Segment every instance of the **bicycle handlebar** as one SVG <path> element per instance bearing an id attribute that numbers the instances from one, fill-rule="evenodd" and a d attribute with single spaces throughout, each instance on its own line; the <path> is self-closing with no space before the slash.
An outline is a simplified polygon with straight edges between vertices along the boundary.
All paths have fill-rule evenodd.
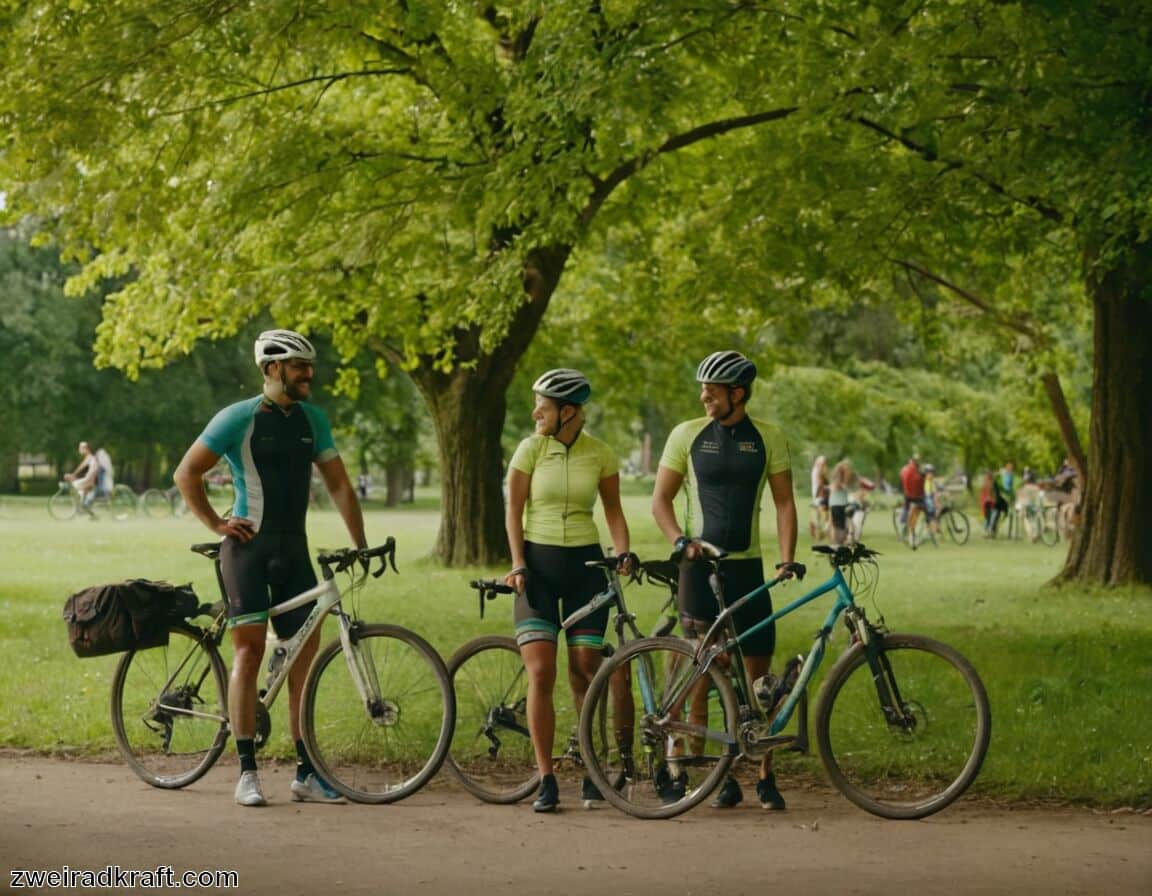
<path id="1" fill-rule="evenodd" d="M 383 544 L 372 548 L 344 548 L 328 551 L 321 551 L 317 556 L 317 562 L 327 570 L 333 567 L 335 572 L 343 572 L 359 561 L 363 565 L 366 574 L 372 558 L 380 558 L 380 566 L 371 574 L 377 578 L 383 574 L 390 564 L 393 571 L 398 573 L 395 562 L 395 539 L 390 535 Z"/>
<path id="2" fill-rule="evenodd" d="M 841 545 L 837 546 L 825 545 L 812 545 L 812 551 L 828 555 L 831 565 L 835 567 L 848 566 L 863 560 L 878 556 L 880 552 L 867 548 L 862 542 L 851 545 Z"/>
<path id="3" fill-rule="evenodd" d="M 498 594 L 515 594 L 515 588 L 495 579 L 473 580 L 469 582 L 470 586 L 478 591 L 480 618 L 484 618 L 486 601 L 494 600 Z"/>

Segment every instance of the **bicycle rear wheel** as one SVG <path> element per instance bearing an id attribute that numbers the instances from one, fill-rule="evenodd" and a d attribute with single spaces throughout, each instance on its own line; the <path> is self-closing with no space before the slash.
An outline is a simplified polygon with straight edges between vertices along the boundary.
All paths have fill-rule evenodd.
<path id="1" fill-rule="evenodd" d="M 173 515 L 173 506 L 166 492 L 157 488 L 149 488 L 139 498 L 139 505 L 145 515 L 151 518 L 158 518 L 169 517 Z"/>
<path id="2" fill-rule="evenodd" d="M 629 642 L 601 666 L 586 695 L 579 726 L 580 744 L 588 775 L 609 803 L 634 817 L 645 819 L 672 818 L 702 802 L 718 786 L 739 751 L 736 736 L 738 720 L 735 694 L 727 678 L 713 666 L 692 688 L 688 687 L 696 670 L 694 645 L 675 638 L 650 638 Z M 631 697 L 630 702 L 619 699 L 622 687 Z"/>
<path id="3" fill-rule="evenodd" d="M 199 779 L 217 761 L 228 738 L 227 702 L 227 672 L 216 645 L 198 628 L 175 624 L 170 628 L 169 645 L 122 654 L 117 666 L 111 688 L 111 714 L 114 734 L 120 751 L 133 771 L 151 786 L 170 789 L 181 788 Z"/>
<path id="4" fill-rule="evenodd" d="M 976 777 L 987 751 L 991 728 L 990 709 L 984 686 L 972 665 L 954 649 L 938 641 L 915 635 L 888 634 L 881 637 L 879 661 L 894 702 L 889 716 L 879 703 L 877 687 L 862 644 L 856 643 L 843 654 L 830 671 L 821 689 L 815 717 L 816 737 L 824 767 L 833 784 L 852 802 L 873 814 L 892 819 L 918 819 L 940 811 L 960 796 Z"/>
<path id="5" fill-rule="evenodd" d="M 50 497 L 48 507 L 50 515 L 54 518 L 60 520 L 72 519 L 76 516 L 78 509 L 78 503 L 70 487 L 60 490 Z"/>
<path id="6" fill-rule="evenodd" d="M 109 510 L 111 517 L 115 520 L 122 521 L 136 516 L 137 510 L 137 499 L 135 494 L 129 486 L 122 484 L 115 485 L 109 498 Z"/>
<path id="7" fill-rule="evenodd" d="M 970 537 L 970 525 L 967 517 L 961 510 L 949 509 L 942 514 L 941 521 L 943 527 L 957 545 L 965 545 Z"/>
<path id="8" fill-rule="evenodd" d="M 301 716 L 302 738 L 317 772 L 337 791 L 355 802 L 391 803 L 412 795 L 437 773 L 449 749 L 455 717 L 455 701 L 445 664 L 433 648 L 420 636 L 399 626 L 356 623 L 351 631 L 351 651 L 347 652 L 339 638 L 324 646 L 317 654 L 304 685 Z"/>
<path id="9" fill-rule="evenodd" d="M 527 725 L 527 676 L 515 639 L 504 636 L 486 636 L 469 641 L 450 658 L 447 668 L 454 687 L 457 705 L 457 717 L 446 768 L 467 791 L 482 801 L 499 804 L 513 804 L 532 794 L 540 782 Z"/>

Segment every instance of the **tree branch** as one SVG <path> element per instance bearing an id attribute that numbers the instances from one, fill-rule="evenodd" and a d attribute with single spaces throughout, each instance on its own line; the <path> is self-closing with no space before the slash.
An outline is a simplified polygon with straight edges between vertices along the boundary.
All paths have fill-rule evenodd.
<path id="1" fill-rule="evenodd" d="M 900 145 L 929 162 L 939 162 L 947 165 L 954 169 L 963 169 L 971 176 L 985 185 L 994 192 L 1018 203 L 1033 209 L 1047 219 L 1062 224 L 1065 218 L 1060 211 L 1037 197 L 1021 197 L 1013 195 L 1004 186 L 975 170 L 962 161 L 953 159 L 943 159 L 932 149 L 895 132 L 864 116 L 847 116 L 848 120 L 861 125 Z"/>
<path id="2" fill-rule="evenodd" d="M 907 271 L 912 272 L 947 289 L 981 311 L 997 324 L 1025 335 L 1037 346 L 1044 347 L 1050 343 L 1049 337 L 1038 330 L 1024 317 L 1007 315 L 998 309 L 991 301 L 976 294 L 913 262 L 903 259 L 892 259 L 893 262 Z"/>
<path id="3" fill-rule="evenodd" d="M 604 178 L 593 178 L 594 190 L 587 204 L 581 213 L 581 222 L 587 225 L 615 189 L 628 178 L 644 168 L 659 156 L 671 153 L 707 139 L 738 130 L 785 118 L 798 111 L 799 107 L 785 107 L 779 109 L 721 120 L 702 125 L 668 139 L 657 148 L 643 155 L 635 157 L 621 164 Z"/>
<path id="4" fill-rule="evenodd" d="M 160 113 L 161 117 L 174 116 L 237 103 L 247 99 L 269 95 L 320 82 L 326 90 L 335 82 L 356 77 L 366 77 L 384 75 L 411 74 L 410 69 L 370 69 L 315 76 L 208 101 L 204 103 Z"/>

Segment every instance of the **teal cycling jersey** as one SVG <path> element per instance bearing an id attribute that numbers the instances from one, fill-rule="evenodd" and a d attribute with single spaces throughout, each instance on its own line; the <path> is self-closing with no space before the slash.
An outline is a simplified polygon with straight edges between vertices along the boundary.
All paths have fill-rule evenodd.
<path id="1" fill-rule="evenodd" d="M 574 547 L 599 543 L 599 535 L 593 517 L 593 510 L 599 491 L 600 481 L 619 472 L 617 459 L 608 444 L 582 431 L 570 447 L 551 436 L 532 435 L 521 442 L 509 464 L 510 468 L 526 474 L 532 479 L 525 513 L 524 536 L 526 540 L 543 545 Z"/>
<path id="2" fill-rule="evenodd" d="M 681 423 L 670 433 L 659 464 L 685 476 L 687 503 L 684 531 L 689 536 L 702 538 L 728 551 L 735 559 L 761 557 L 759 530 L 761 498 L 769 475 L 791 470 L 791 449 L 783 431 L 776 425 L 746 417 L 731 427 L 706 417 Z"/>
<path id="3" fill-rule="evenodd" d="M 327 416 L 318 408 L 306 402 L 296 402 L 284 408 L 261 395 L 227 406 L 214 416 L 198 439 L 213 452 L 225 458 L 232 472 L 235 497 L 232 514 L 250 520 L 256 529 L 292 533 L 304 533 L 311 484 L 312 466 L 338 456 Z"/>

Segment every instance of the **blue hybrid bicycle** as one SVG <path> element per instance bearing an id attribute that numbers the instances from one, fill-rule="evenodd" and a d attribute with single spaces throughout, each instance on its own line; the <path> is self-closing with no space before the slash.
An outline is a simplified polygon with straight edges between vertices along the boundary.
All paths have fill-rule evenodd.
<path id="1" fill-rule="evenodd" d="M 702 639 L 689 641 L 673 637 L 647 638 L 625 644 L 601 666 L 588 691 L 578 729 L 587 772 L 609 803 L 638 818 L 672 818 L 701 803 L 719 786 L 737 756 L 758 760 L 774 749 L 808 750 L 807 690 L 823 660 L 837 621 L 843 618 L 850 644 L 826 674 L 812 715 L 816 744 L 829 780 L 847 798 L 865 810 L 889 819 L 918 819 L 942 810 L 963 794 L 977 775 L 988 750 L 992 719 L 986 691 L 974 667 L 954 648 L 925 636 L 889 632 L 881 616 L 873 623 L 855 598 L 874 591 L 878 573 L 876 553 L 862 545 L 813 547 L 831 560 L 832 576 L 739 636 L 732 627 L 732 613 L 783 581 L 775 579 L 730 603 L 724 601 L 722 567 L 725 551 L 700 541 L 721 613 Z M 779 679 L 769 676 L 750 683 L 745 671 L 740 644 L 752 633 L 828 593 L 835 600 L 806 657 L 790 659 Z M 592 750 L 605 713 L 610 729 L 633 723 L 632 719 L 614 719 L 609 683 L 626 675 L 634 690 L 636 754 Z M 783 733 L 793 715 L 798 719 L 796 733 Z"/>

